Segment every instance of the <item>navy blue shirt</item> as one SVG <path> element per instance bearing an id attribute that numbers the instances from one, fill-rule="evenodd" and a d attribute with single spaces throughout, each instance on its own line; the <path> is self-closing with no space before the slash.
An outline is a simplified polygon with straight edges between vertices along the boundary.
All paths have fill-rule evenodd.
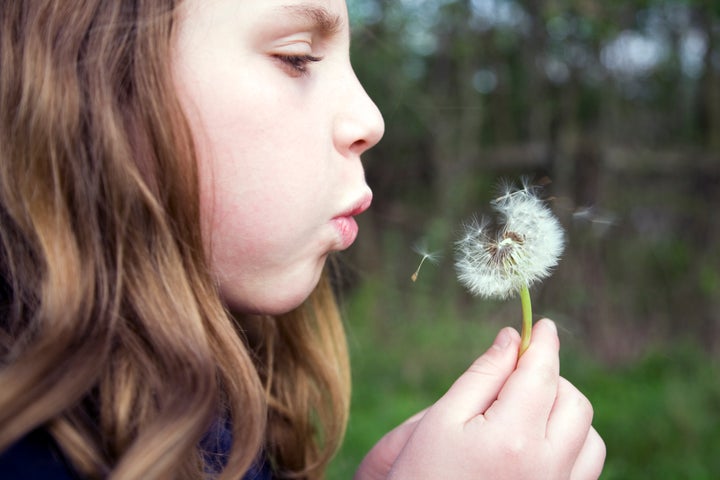
<path id="1" fill-rule="evenodd" d="M 62 453 L 54 439 L 43 429 L 37 429 L 21 439 L 4 452 L 0 453 L 0 478 L 4 480 L 84 480 L 74 470 Z M 207 459 L 212 470 L 219 471 L 224 465 L 222 452 L 228 452 L 231 440 L 226 429 L 222 428 L 214 428 L 203 441 L 203 448 L 208 451 Z M 249 471 L 243 480 L 272 480 L 272 475 L 268 463 L 263 464 Z"/>
<path id="2" fill-rule="evenodd" d="M 80 479 L 67 462 L 53 438 L 43 429 L 38 429 L 25 436 L 0 455 L 0 478 L 11 480 L 76 480 Z"/>

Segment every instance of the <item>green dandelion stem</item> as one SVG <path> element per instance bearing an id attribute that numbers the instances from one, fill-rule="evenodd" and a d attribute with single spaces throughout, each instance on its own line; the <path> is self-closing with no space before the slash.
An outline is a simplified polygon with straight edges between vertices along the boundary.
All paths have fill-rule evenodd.
<path id="1" fill-rule="evenodd" d="M 520 291 L 520 295 L 522 307 L 522 318 L 521 341 L 519 355 L 521 355 L 526 351 L 530 344 L 532 327 L 532 308 L 530 294 L 527 285 L 524 285 Z"/>

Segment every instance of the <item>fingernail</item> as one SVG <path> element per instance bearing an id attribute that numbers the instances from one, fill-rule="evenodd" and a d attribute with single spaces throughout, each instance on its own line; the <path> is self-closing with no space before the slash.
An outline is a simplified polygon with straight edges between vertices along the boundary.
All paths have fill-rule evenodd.
<path id="1" fill-rule="evenodd" d="M 554 321 L 551 320 L 547 318 L 544 318 L 543 320 L 557 335 L 557 327 Z"/>
<path id="2" fill-rule="evenodd" d="M 503 328 L 498 334 L 493 344 L 493 347 L 503 350 L 509 346 L 512 340 L 512 338 L 507 328 Z"/>

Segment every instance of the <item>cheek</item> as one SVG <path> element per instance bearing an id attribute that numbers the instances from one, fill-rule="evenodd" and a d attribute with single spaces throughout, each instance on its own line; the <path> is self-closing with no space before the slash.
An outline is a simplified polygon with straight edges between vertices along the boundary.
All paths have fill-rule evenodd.
<path id="1" fill-rule="evenodd" d="M 268 211 L 244 208 L 220 215 L 216 212 L 211 213 L 208 236 L 209 240 L 210 266 L 217 282 L 222 299 L 232 311 L 260 314 L 279 314 L 293 309 L 305 300 L 317 283 L 324 263 L 324 256 L 308 243 L 308 238 L 291 225 L 282 226 L 274 222 L 268 222 Z"/>
<path id="2" fill-rule="evenodd" d="M 264 272 L 277 272 L 286 269 L 290 265 L 312 255 L 314 234 L 317 221 L 312 215 L 312 204 L 305 199 L 301 199 L 298 192 L 291 192 L 287 183 L 283 184 L 269 172 L 253 171 L 244 176 L 213 168 L 213 172 L 201 172 L 201 213 L 206 244 L 210 252 L 214 270 L 260 275 Z"/>
<path id="3" fill-rule="evenodd" d="M 249 86 L 238 76 L 229 75 L 208 84 L 196 78 L 186 85 L 183 101 L 196 144 L 200 182 L 200 194 L 203 235 L 213 271 L 225 302 L 234 310 L 262 313 L 276 313 L 292 309 L 305 299 L 316 285 L 322 269 L 330 235 L 323 223 L 328 215 L 323 206 L 330 204 L 328 173 L 323 165 L 328 142 L 318 138 L 317 121 L 308 120 L 314 115 L 306 109 L 297 107 L 281 87 L 270 82 L 256 82 Z"/>

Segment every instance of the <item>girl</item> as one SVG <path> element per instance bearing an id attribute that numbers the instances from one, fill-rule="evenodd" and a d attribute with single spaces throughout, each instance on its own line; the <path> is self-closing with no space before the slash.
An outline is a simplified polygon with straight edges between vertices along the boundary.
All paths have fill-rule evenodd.
<path id="1" fill-rule="evenodd" d="M 353 217 L 369 207 L 371 199 L 359 157 L 382 138 L 383 123 L 378 110 L 359 85 L 350 65 L 347 10 L 343 0 L 23 0 L 0 4 L 0 354 L 0 477 L 5 478 L 223 479 L 254 478 L 319 478 L 342 439 L 349 399 L 347 355 L 342 325 L 325 273 L 327 255 L 352 245 L 358 230 Z M 538 322 L 530 349 L 517 363 L 518 333 L 507 328 L 440 401 L 385 436 L 358 467 L 357 479 L 597 478 L 604 459 L 604 444 L 591 425 L 592 410 L 584 396 L 558 375 L 558 339 L 552 322 Z"/>

